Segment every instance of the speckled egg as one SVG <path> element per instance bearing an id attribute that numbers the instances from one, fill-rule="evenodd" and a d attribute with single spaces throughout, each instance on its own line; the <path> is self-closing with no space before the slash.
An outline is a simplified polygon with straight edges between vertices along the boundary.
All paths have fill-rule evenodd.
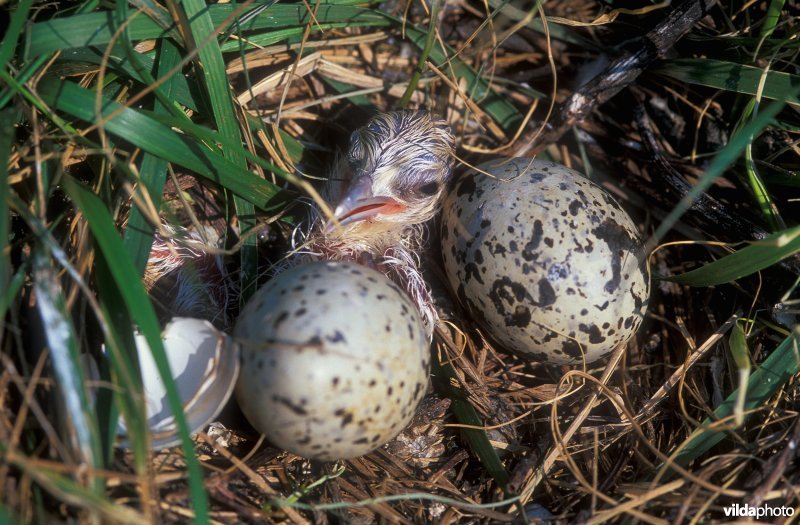
<path id="1" fill-rule="evenodd" d="M 248 420 L 276 446 L 308 458 L 323 460 L 337 460 L 363 455 L 386 443 L 400 432 L 411 419 L 426 390 L 430 359 L 429 345 L 423 323 L 405 292 L 376 270 L 352 263 L 340 262 L 314 262 L 292 268 L 278 275 L 257 291 L 244 308 L 235 326 L 234 335 L 240 347 L 242 366 L 236 389 L 237 399 Z"/>
<path id="2" fill-rule="evenodd" d="M 577 172 L 552 162 L 517 158 L 492 160 L 478 168 L 492 176 L 476 171 L 469 171 L 456 180 L 445 199 L 441 234 L 444 263 L 449 282 L 456 295 L 491 338 L 507 349 L 539 361 L 560 364 L 591 362 L 604 357 L 634 334 L 643 319 L 649 296 L 649 280 L 638 232 L 631 218 L 606 191 Z"/>

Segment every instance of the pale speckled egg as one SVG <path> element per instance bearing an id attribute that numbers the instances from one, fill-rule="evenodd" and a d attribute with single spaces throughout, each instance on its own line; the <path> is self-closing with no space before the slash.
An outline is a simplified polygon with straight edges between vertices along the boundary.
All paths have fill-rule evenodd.
<path id="1" fill-rule="evenodd" d="M 631 218 L 606 191 L 577 172 L 552 162 L 517 158 L 492 160 L 478 168 L 491 176 L 472 170 L 457 179 L 445 198 L 441 234 L 444 265 L 449 283 L 459 299 L 492 339 L 507 349 L 537 361 L 560 364 L 591 362 L 606 356 L 619 345 L 628 341 L 642 322 L 649 298 L 649 278 L 637 229 Z"/>
<path id="2" fill-rule="evenodd" d="M 425 328 L 413 304 L 402 289 L 376 270 L 349 262 L 312 262 L 285 271 L 260 288 L 248 302 L 236 323 L 234 336 L 240 347 L 242 366 L 236 389 L 237 399 L 247 419 L 276 446 L 310 459 L 335 460 L 356 457 L 370 452 L 396 436 L 409 422 L 426 390 L 430 363 L 430 350 Z"/>

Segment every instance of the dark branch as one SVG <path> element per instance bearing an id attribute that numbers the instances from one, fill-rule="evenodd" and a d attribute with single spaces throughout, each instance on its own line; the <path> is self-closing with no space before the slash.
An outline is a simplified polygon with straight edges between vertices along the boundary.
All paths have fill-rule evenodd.
<path id="1" fill-rule="evenodd" d="M 561 106 L 554 119 L 547 128 L 526 150 L 533 154 L 537 153 L 550 144 L 559 140 L 563 134 L 577 123 L 583 120 L 593 111 L 633 82 L 656 60 L 665 56 L 667 51 L 695 25 L 705 15 L 716 2 L 715 0 L 690 0 L 681 4 L 663 21 L 647 34 L 635 40 L 626 46 L 629 50 L 610 64 L 604 71 L 582 86 L 567 100 Z"/>

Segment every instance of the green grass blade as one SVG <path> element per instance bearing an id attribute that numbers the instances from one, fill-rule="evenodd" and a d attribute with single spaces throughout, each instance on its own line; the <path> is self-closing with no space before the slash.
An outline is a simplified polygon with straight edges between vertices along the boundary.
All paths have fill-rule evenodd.
<path id="1" fill-rule="evenodd" d="M 734 407 L 735 423 L 738 427 L 744 422 L 744 405 L 746 401 L 747 391 L 747 383 L 750 373 L 751 363 L 745 334 L 741 324 L 737 322 L 733 327 L 728 341 L 732 356 L 737 367 L 739 378 L 739 384 L 738 393 Z"/>
<path id="2" fill-rule="evenodd" d="M 137 10 L 149 17 L 164 30 L 171 30 L 174 22 L 168 9 L 158 4 L 153 0 L 131 0 L 131 5 L 137 8 Z M 182 39 L 176 41 L 181 45 L 185 44 Z"/>
<path id="3" fill-rule="evenodd" d="M 100 364 L 101 372 L 121 389 L 100 389 L 97 398 L 98 417 L 101 426 L 104 450 L 109 461 L 113 460 L 114 445 L 118 434 L 118 421 L 120 412 L 124 418 L 128 441 L 133 452 L 135 470 L 143 478 L 148 476 L 149 440 L 147 413 L 143 391 L 143 384 L 138 362 L 138 351 L 134 340 L 132 328 L 134 323 L 117 284 L 109 268 L 109 263 L 101 253 L 96 256 L 94 276 L 98 292 L 98 297 L 102 318 L 101 322 L 106 324 L 105 337 L 105 361 Z"/>
<path id="4" fill-rule="evenodd" d="M 274 30 L 246 35 L 246 41 L 227 41 L 221 46 L 222 52 L 228 52 L 253 49 L 264 47 L 279 43 L 284 44 L 296 43 L 301 41 L 306 31 L 305 25 L 283 29 Z M 385 27 L 393 25 L 391 21 L 382 18 L 378 19 L 371 17 L 359 22 L 332 22 L 313 24 L 311 33 L 326 32 L 331 30 L 357 27 L 372 28 Z"/>
<path id="5" fill-rule="evenodd" d="M 204 103 L 197 94 L 196 84 L 192 75 L 175 74 L 164 83 L 156 92 L 166 94 L 171 92 L 173 101 L 180 105 L 196 111 L 204 107 Z M 116 46 L 110 51 L 105 64 L 108 69 L 124 78 L 129 78 L 147 86 L 153 82 L 142 75 L 139 67 L 134 67 L 130 57 L 121 46 Z M 104 51 L 89 47 L 74 49 L 59 56 L 59 64 L 68 64 L 74 62 L 101 65 Z M 167 71 L 161 67 L 163 58 L 161 50 L 166 44 L 175 49 L 179 49 L 171 39 L 160 39 L 159 44 L 159 53 L 157 78 L 163 77 Z M 155 59 L 145 54 L 135 53 L 142 70 L 152 71 L 156 66 Z M 178 63 L 174 61 L 173 66 Z M 169 88 L 166 84 L 170 84 Z"/>
<path id="6" fill-rule="evenodd" d="M 17 93 L 21 92 L 20 87 L 36 74 L 47 62 L 49 57 L 44 56 L 38 58 L 32 62 L 24 65 L 16 75 L 13 84 L 4 88 L 0 93 L 0 108 L 4 108 Z M 1 68 L 0 71 L 4 76 L 0 79 L 8 84 L 12 84 L 9 80 L 12 77 Z"/>
<path id="7" fill-rule="evenodd" d="M 20 0 L 11 15 L 8 25 L 5 30 L 5 34 L 0 45 L 0 69 L 5 69 L 14 54 L 20 34 L 24 26 L 28 19 L 28 14 L 32 5 L 32 0 Z"/>
<path id="8" fill-rule="evenodd" d="M 109 43 L 118 27 L 112 10 L 96 12 L 51 19 L 33 24 L 26 35 L 26 47 L 27 57 L 35 57 L 73 48 L 96 46 L 102 49 Z M 142 14 L 138 14 L 127 26 L 131 40 L 137 41 L 146 39 L 172 37 L 180 42 L 180 35 L 175 31 L 169 32 L 160 27 L 158 23 Z"/>
<path id="9" fill-rule="evenodd" d="M 436 28 L 439 21 L 439 13 L 442 6 L 442 0 L 433 0 L 430 9 L 430 18 L 427 36 L 418 58 L 418 62 L 405 91 L 398 104 L 399 107 L 406 108 L 417 86 L 422 74 L 425 70 L 425 63 L 429 56 L 436 38 Z"/>
<path id="10" fill-rule="evenodd" d="M 121 48 L 127 63 L 130 64 L 132 72 L 146 85 L 151 87 L 159 103 L 156 107 L 164 111 L 168 111 L 177 116 L 190 120 L 174 101 L 174 89 L 168 90 L 152 76 L 153 60 L 147 60 L 148 55 L 136 51 L 134 43 L 130 39 L 127 27 L 122 23 L 128 15 L 127 3 L 122 2 L 117 3 L 116 15 L 122 31 L 117 40 L 118 44 L 115 49 Z M 159 56 L 159 77 L 163 77 L 174 68 L 169 78 L 164 78 L 162 81 L 174 85 L 177 79 L 182 77 L 178 66 L 181 62 L 180 58 L 169 61 L 170 67 L 164 67 L 164 56 Z M 176 46 L 171 39 L 161 39 L 156 42 L 159 50 L 161 42 L 166 42 L 175 48 Z M 112 74 L 106 74 L 105 85 L 111 84 Z M 107 62 L 101 62 L 99 66 L 106 67 Z M 103 55 L 108 52 L 104 48 Z"/>
<path id="11" fill-rule="evenodd" d="M 439 392 L 452 400 L 451 409 L 459 423 L 472 426 L 483 427 L 483 422 L 463 391 L 455 386 L 457 378 L 449 363 L 441 364 L 434 357 L 431 376 Z M 461 431 L 482 464 L 498 485 L 504 492 L 510 477 L 502 463 L 495 449 L 491 444 L 485 430 L 479 429 L 463 428 Z"/>
<path id="12" fill-rule="evenodd" d="M 731 348 L 731 353 L 735 364 L 738 369 L 749 369 L 751 365 L 744 330 L 738 321 L 733 327 L 729 339 L 729 344 Z"/>
<path id="13" fill-rule="evenodd" d="M 104 11 L 93 13 L 63 17 L 35 23 L 26 34 L 27 57 L 33 57 L 67 49 L 93 46 L 103 48 L 109 43 L 118 27 L 111 12 Z M 277 4 L 237 27 L 240 34 L 260 30 L 277 30 L 291 27 L 303 29 L 311 17 L 304 4 Z M 358 7 L 324 4 L 317 10 L 316 19 L 320 24 L 336 23 L 340 27 L 367 26 L 387 26 L 387 19 L 371 10 Z M 127 25 L 131 41 L 171 37 L 180 42 L 180 35 L 174 27 L 167 31 L 155 21 L 144 14 L 139 14 Z M 212 26 L 224 31 L 229 28 L 224 24 L 235 10 L 240 8 L 240 4 L 214 4 L 207 7 Z M 231 42 L 233 50 L 238 45 Z M 315 23 L 313 30 L 318 30 Z"/>
<path id="14" fill-rule="evenodd" d="M 760 35 L 764 41 L 770 38 L 774 31 L 780 18 L 780 14 L 785 4 L 784 0 L 772 0 L 769 6 L 763 21 L 764 22 L 760 31 Z"/>
<path id="15" fill-rule="evenodd" d="M 194 42 L 199 46 L 199 59 L 203 66 L 202 72 L 217 127 L 224 142 L 241 145 L 242 138 L 237 117 L 234 110 L 233 97 L 228 82 L 225 64 L 216 36 L 215 25 L 210 16 L 206 0 L 184 0 L 181 4 L 186 12 Z M 244 239 L 240 251 L 240 281 L 241 301 L 246 301 L 256 288 L 258 271 L 257 239 L 254 235 Z M 256 225 L 254 205 L 244 198 L 234 195 L 234 203 L 241 231 L 248 231 Z M 234 164 L 247 171 L 247 165 L 245 158 L 241 153 L 241 148 L 223 148 L 224 156 Z"/>
<path id="16" fill-rule="evenodd" d="M 120 367 L 116 366 L 118 380 L 114 383 L 124 388 L 125 395 L 118 395 L 129 428 L 137 429 L 144 439 L 133 447 L 137 471 L 141 475 L 147 475 L 148 444 L 143 389 L 136 359 L 136 352 L 131 329 L 133 324 L 127 315 L 126 305 L 120 300 L 110 308 L 106 307 L 99 321 L 106 334 L 106 352 L 114 366 L 124 360 L 124 370 L 120 371 Z M 69 261 L 69 256 L 46 227 L 26 206 L 25 201 L 12 193 L 12 199 L 15 209 L 23 218 L 41 244 L 49 251 L 52 256 L 73 278 L 77 282 L 82 278 Z M 116 439 L 116 416 L 111 406 L 109 412 L 97 411 L 101 444 L 107 464 L 113 460 L 113 445 Z M 107 267 L 101 254 L 96 260 L 95 282 L 98 288 L 101 308 L 108 305 L 108 297 L 116 298 L 119 294 L 118 287 L 103 272 Z M 111 405 L 111 396 L 117 392 L 111 389 L 104 388 L 99 390 L 97 397 L 97 405 L 107 404 Z M 12 282 L 12 288 L 19 288 L 26 276 L 24 264 Z M 122 319 L 126 321 L 121 330 L 116 333 L 113 321 Z M 120 351 L 126 336 L 127 354 Z M 92 293 L 84 283 L 87 294 Z M 117 334 L 122 332 L 123 338 Z"/>
<path id="17" fill-rule="evenodd" d="M 180 398 L 165 355 L 161 337 L 161 331 L 154 311 L 143 285 L 133 264 L 128 257 L 111 217 L 103 202 L 93 193 L 69 177 L 63 177 L 63 186 L 70 198 L 81 211 L 88 222 L 96 243 L 108 263 L 108 267 L 125 302 L 127 308 L 147 342 L 151 350 L 166 391 L 167 403 L 172 411 L 185 456 L 191 499 L 197 523 L 208 523 L 208 501 L 203 482 L 202 472 L 196 456 Z"/>
<path id="18" fill-rule="evenodd" d="M 85 387 L 86 382 L 74 329 L 57 274 L 43 246 L 40 242 L 35 248 L 33 254 L 33 288 L 36 295 L 36 307 L 41 318 L 42 325 L 55 375 L 59 396 L 66 411 L 81 463 L 85 463 L 90 468 L 99 468 L 102 464 L 102 451 L 100 445 L 98 429 Z M 93 492 L 100 493 L 103 489 L 101 479 L 90 476 L 90 487 Z M 72 436 L 65 436 L 68 443 L 73 443 Z"/>
<path id="19" fill-rule="evenodd" d="M 45 116 L 65 133 L 74 136 L 77 143 L 85 145 L 92 143 L 84 137 L 80 136 L 76 130 L 49 108 L 41 102 L 41 100 L 28 90 L 27 86 L 20 84 L 15 77 L 13 77 L 6 71 L 0 70 L 0 81 L 6 82 L 9 86 L 12 92 L 20 96 L 42 112 Z"/>
<path id="20" fill-rule="evenodd" d="M 781 216 L 758 171 L 753 153 L 753 145 L 751 141 L 747 146 L 744 153 L 745 167 L 747 175 L 747 179 L 756 202 L 763 216 L 769 224 L 772 231 L 776 231 L 787 226 Z"/>
<path id="21" fill-rule="evenodd" d="M 229 161 L 216 152 L 174 131 L 140 111 L 122 107 L 115 102 L 109 101 L 104 104 L 103 116 L 119 111 L 115 117 L 105 122 L 104 127 L 106 131 L 123 139 L 152 154 L 189 169 L 251 202 L 262 209 L 270 210 L 274 207 L 271 202 L 278 192 L 277 187 Z M 91 122 L 95 120 L 93 107 L 95 94 L 73 83 L 48 77 L 39 84 L 39 94 L 48 104 L 77 118 Z"/>
<path id="22" fill-rule="evenodd" d="M 22 265 L 19 269 L 7 282 L 7 287 L 3 288 L 0 294 L 0 319 L 4 319 L 6 314 L 14 299 L 19 293 L 27 278 L 28 269 L 26 265 Z M 2 325 L 0 325 L 0 338 L 3 338 Z"/>
<path id="23" fill-rule="evenodd" d="M 33 25 L 27 35 L 29 54 L 33 56 L 54 51 L 91 46 L 102 47 L 110 41 L 115 27 L 114 19 L 106 13 L 91 13 L 42 22 Z M 503 97 L 497 95 L 475 71 L 459 59 L 448 62 L 455 51 L 447 47 L 443 49 L 439 42 L 434 42 L 429 58 L 439 66 L 450 65 L 456 78 L 465 78 L 469 95 L 480 101 L 482 107 L 504 130 L 511 131 L 520 122 L 521 116 L 515 107 Z M 276 4 L 236 28 L 238 32 L 257 45 L 267 45 L 302 35 L 310 16 L 304 5 L 286 5 Z M 404 24 L 403 20 L 383 13 L 362 8 L 342 5 L 322 4 L 316 13 L 314 31 L 340 27 L 379 27 L 391 25 L 404 25 L 407 38 L 420 48 L 424 48 L 429 31 Z M 132 41 L 154 38 L 165 38 L 166 32 L 155 22 L 141 14 L 132 20 L 127 28 Z M 223 23 L 240 6 L 233 4 L 216 4 L 208 7 L 207 12 L 213 26 L 223 32 L 226 28 Z M 230 40 L 221 47 L 222 51 L 238 50 L 242 43 Z M 245 33 L 259 31 L 253 34 Z M 445 72 L 450 73 L 449 67 Z"/>
<path id="24" fill-rule="evenodd" d="M 123 241 L 128 250 L 136 269 L 143 276 L 154 235 L 154 225 L 147 223 L 139 207 L 132 207 Z M 145 151 L 139 172 L 141 179 L 138 187 L 140 194 L 147 191 L 156 213 L 160 209 L 161 195 L 166 177 L 167 161 Z M 118 40 L 131 66 L 148 85 L 154 85 L 155 81 L 149 71 L 138 58 L 138 53 L 135 52 L 126 27 L 124 28 Z M 171 110 L 173 104 L 168 97 L 173 94 L 165 92 L 165 86 L 158 86 L 155 90 L 154 112 L 158 113 Z M 117 2 L 115 13 L 119 23 L 128 16 L 128 5 L 124 2 Z M 127 318 L 116 324 L 118 328 L 131 324 Z M 173 43 L 168 39 L 161 39 L 158 44 Z M 96 89 L 101 90 L 103 86 L 98 85 Z M 107 403 L 110 409 L 114 403 Z M 178 61 L 172 61 L 173 67 Z M 160 25 L 165 26 L 161 20 Z M 148 200 L 143 198 L 144 203 Z"/>
<path id="25" fill-rule="evenodd" d="M 786 338 L 752 374 L 747 384 L 747 395 L 743 407 L 744 411 L 755 409 L 766 404 L 800 369 L 800 364 L 798 360 L 797 347 L 800 342 L 800 332 L 796 331 Z M 685 467 L 693 460 L 705 453 L 725 439 L 727 431 L 714 428 L 710 428 L 713 422 L 731 416 L 736 405 L 736 400 L 739 395 L 738 390 L 732 393 L 715 409 L 713 418 L 706 419 L 698 429 L 690 436 L 687 445 L 683 447 L 673 460 L 676 464 Z"/>
<path id="26" fill-rule="evenodd" d="M 707 58 L 701 59 L 674 59 L 666 61 L 654 71 L 684 82 L 750 95 L 756 95 L 759 91 L 759 86 L 764 70 L 757 67 Z M 796 107 L 800 107 L 797 88 L 800 84 L 800 76 L 777 71 L 770 71 L 766 73 L 766 78 L 761 94 L 764 98 L 779 100 Z"/>
<path id="27" fill-rule="evenodd" d="M 800 252 L 800 225 L 771 235 L 765 239 L 754 242 L 748 246 L 722 258 L 696 269 L 680 275 L 670 277 L 666 280 L 692 286 L 711 286 L 730 282 L 769 267 L 794 254 Z"/>
<path id="28" fill-rule="evenodd" d="M 8 161 L 10 157 L 15 137 L 15 124 L 18 111 L 14 108 L 9 108 L 0 112 L 0 159 L 3 159 L 0 163 L 0 289 L 7 290 L 11 273 L 11 268 L 9 255 L 10 251 L 10 225 L 9 221 L 10 215 L 9 206 Z M 4 318 L 5 311 L 4 307 L 0 312 L 0 319 Z M 0 323 L 0 337 L 3 330 L 2 323 Z"/>
<path id="29" fill-rule="evenodd" d="M 745 167 L 748 181 L 757 205 L 761 211 L 762 214 L 769 224 L 772 231 L 776 231 L 786 227 L 785 223 L 781 216 L 758 171 L 753 153 L 753 146 L 752 142 L 745 148 Z"/>
<path id="30" fill-rule="evenodd" d="M 123 241 L 139 274 L 143 276 L 154 236 L 154 225 L 149 223 L 139 208 L 134 206 L 131 210 Z M 145 152 L 140 168 L 141 185 L 147 192 L 155 210 L 159 210 L 164 186 L 166 179 L 168 162 L 164 159 L 155 155 Z M 159 79 L 181 60 L 179 49 L 170 39 L 164 39 L 158 42 L 158 68 L 157 75 Z M 172 75 L 159 89 L 167 99 L 173 99 L 178 83 L 178 79 L 182 79 L 183 75 Z M 158 98 L 155 102 L 153 110 L 155 114 L 167 114 L 171 112 Z"/>
<path id="31" fill-rule="evenodd" d="M 753 196 L 763 216 L 770 226 L 771 231 L 777 231 L 785 228 L 786 226 L 763 181 L 758 171 L 753 154 L 753 143 L 752 136 L 750 141 L 747 145 L 744 152 L 745 169 L 747 176 L 747 181 L 750 186 Z M 752 97 L 747 103 L 737 124 L 737 129 L 752 120 L 754 114 L 757 110 L 760 101 L 760 97 Z M 761 80 L 765 80 L 764 75 Z"/>

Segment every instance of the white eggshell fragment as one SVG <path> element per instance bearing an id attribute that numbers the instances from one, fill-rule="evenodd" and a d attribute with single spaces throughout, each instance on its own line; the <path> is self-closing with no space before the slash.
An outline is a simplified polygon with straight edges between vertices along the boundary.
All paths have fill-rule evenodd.
<path id="1" fill-rule="evenodd" d="M 376 270 L 352 263 L 340 262 L 315 262 L 295 267 L 280 274 L 257 291 L 242 311 L 234 331 L 242 356 L 242 371 L 236 389 L 236 395 L 242 410 L 252 425 L 278 447 L 308 458 L 324 460 L 351 458 L 368 453 L 396 436 L 409 422 L 426 390 L 430 355 L 425 329 L 415 308 L 404 291 Z"/>
<path id="2" fill-rule="evenodd" d="M 493 339 L 507 349 L 539 361 L 560 364 L 591 362 L 604 357 L 631 337 L 642 322 L 649 298 L 649 280 L 638 232 L 631 218 L 607 192 L 575 171 L 551 162 L 522 158 L 493 160 L 480 166 L 480 170 L 491 175 L 471 170 L 458 179 L 445 198 L 441 235 L 444 264 L 449 282 L 459 299 Z"/>
<path id="3" fill-rule="evenodd" d="M 176 317 L 171 320 L 162 333 L 162 341 L 167 360 L 181 400 L 189 429 L 193 433 L 199 431 L 211 422 L 225 406 L 233 391 L 239 370 L 239 359 L 238 350 L 227 335 L 215 328 L 210 322 L 201 319 Z M 148 426 L 151 433 L 151 445 L 154 450 L 178 445 L 180 441 L 173 413 L 167 400 L 166 389 L 146 339 L 142 334 L 136 333 L 135 337 L 145 399 Z M 121 419 L 117 433 L 124 436 L 127 430 Z M 121 446 L 128 446 L 126 439 Z"/>

